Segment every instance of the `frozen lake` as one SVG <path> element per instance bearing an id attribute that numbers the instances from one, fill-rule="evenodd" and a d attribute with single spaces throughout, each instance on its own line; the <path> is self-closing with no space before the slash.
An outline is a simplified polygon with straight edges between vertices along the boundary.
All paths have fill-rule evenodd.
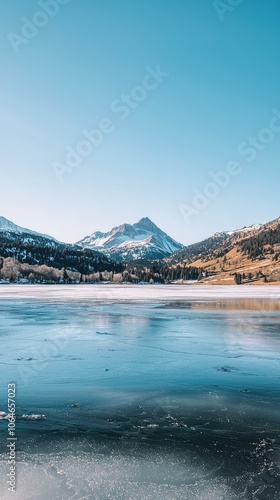
<path id="1" fill-rule="evenodd" d="M 17 492 L 13 497 L 22 500 L 58 499 L 169 500 L 237 500 L 242 499 L 277 500 L 280 495 L 280 396 L 280 288 L 275 286 L 154 286 L 112 285 L 50 286 L 2 285 L 0 289 L 0 376 L 1 426 L 0 499 L 11 499 L 6 483 L 7 465 L 7 384 L 16 382 Z"/>

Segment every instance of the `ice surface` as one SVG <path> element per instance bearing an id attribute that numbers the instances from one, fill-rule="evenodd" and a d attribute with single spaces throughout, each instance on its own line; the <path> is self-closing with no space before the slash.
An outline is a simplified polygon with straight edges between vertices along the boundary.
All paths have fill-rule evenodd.
<path id="1" fill-rule="evenodd" d="M 16 498 L 21 500 L 58 498 L 64 499 L 165 500 L 169 499 L 196 500 L 278 499 L 280 492 L 279 446 L 280 316 L 279 287 L 143 286 L 94 285 L 90 286 L 12 286 L 0 286 L 0 400 L 1 454 L 0 469 L 1 473 L 0 498 L 6 500 L 11 497 L 5 482 L 7 471 L 7 451 L 5 439 L 7 431 L 7 383 L 16 382 L 16 414 L 18 473 Z"/>
<path id="2" fill-rule="evenodd" d="M 10 298 L 59 299 L 71 299 L 80 300 L 84 299 L 107 300 L 117 301 L 121 300 L 132 301 L 155 301 L 195 299 L 236 298 L 259 298 L 276 299 L 280 300 L 280 286 L 271 286 L 267 285 L 261 286 L 243 285 L 241 286 L 197 285 L 127 285 L 93 284 L 95 285 L 54 285 L 50 286 L 42 285 L 0 285 L 0 299 L 5 297 Z"/>

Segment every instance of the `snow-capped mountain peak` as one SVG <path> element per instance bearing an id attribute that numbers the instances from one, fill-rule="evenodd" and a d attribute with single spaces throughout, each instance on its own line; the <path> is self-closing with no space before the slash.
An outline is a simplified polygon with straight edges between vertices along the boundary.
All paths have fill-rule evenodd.
<path id="1" fill-rule="evenodd" d="M 82 239 L 77 244 L 83 247 L 99 250 L 106 255 L 116 260 L 128 260 L 151 259 L 156 259 L 163 258 L 182 248 L 182 245 L 174 240 L 154 224 L 148 217 L 144 217 L 134 224 L 123 224 L 114 228 L 110 231 L 106 233 L 98 231 L 94 232 L 93 234 Z"/>
<path id="2" fill-rule="evenodd" d="M 144 230 L 154 232 L 152 231 L 157 231 L 160 229 L 147 217 L 143 217 L 136 223 L 134 225 L 135 228 L 144 229 Z"/>

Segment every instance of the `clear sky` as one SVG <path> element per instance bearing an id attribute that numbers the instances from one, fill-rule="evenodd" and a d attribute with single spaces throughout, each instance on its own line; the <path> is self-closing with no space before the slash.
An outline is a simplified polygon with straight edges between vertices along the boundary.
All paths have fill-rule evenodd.
<path id="1" fill-rule="evenodd" d="M 195 242 L 218 231 L 270 220 L 279 216 L 280 156 L 280 120 L 272 109 L 280 109 L 280 5 L 279 0 L 227 0 L 215 3 L 211 0 L 98 0 L 23 0 L 2 0 L 0 25 L 1 35 L 1 160 L 0 213 L 17 224 L 50 234 L 63 241 L 73 242 L 97 230 L 105 231 L 124 222 L 133 223 L 146 215 L 173 237 L 184 244 Z M 227 169 L 228 162 L 235 160 L 239 165 L 238 175 L 229 174 L 223 180 L 227 187 L 217 187 L 209 173 Z M 74 157 L 66 158 L 68 146 L 77 153 L 77 146 L 90 155 L 76 157 L 77 166 L 73 167 Z M 206 189 L 207 197 L 198 206 L 193 194 Z M 91 142 L 82 143 L 91 129 L 98 129 Z M 189 206 L 195 212 L 189 216 Z"/>

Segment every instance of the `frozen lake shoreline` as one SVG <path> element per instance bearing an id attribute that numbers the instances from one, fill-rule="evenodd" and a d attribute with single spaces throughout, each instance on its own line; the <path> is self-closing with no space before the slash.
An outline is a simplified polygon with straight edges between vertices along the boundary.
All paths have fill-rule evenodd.
<path id="1" fill-rule="evenodd" d="M 248 298 L 280 300 L 280 286 L 275 286 L 261 285 L 255 286 L 249 285 L 235 286 L 217 285 L 213 286 L 203 285 L 194 286 L 190 285 L 113 285 L 109 284 L 79 285 L 17 285 L 10 284 L 0 286 L 0 298 L 21 298 L 60 300 L 73 298 L 79 300 L 117 301 L 158 301 L 181 300 L 213 299 L 220 298 L 224 299 L 243 298 Z"/>

